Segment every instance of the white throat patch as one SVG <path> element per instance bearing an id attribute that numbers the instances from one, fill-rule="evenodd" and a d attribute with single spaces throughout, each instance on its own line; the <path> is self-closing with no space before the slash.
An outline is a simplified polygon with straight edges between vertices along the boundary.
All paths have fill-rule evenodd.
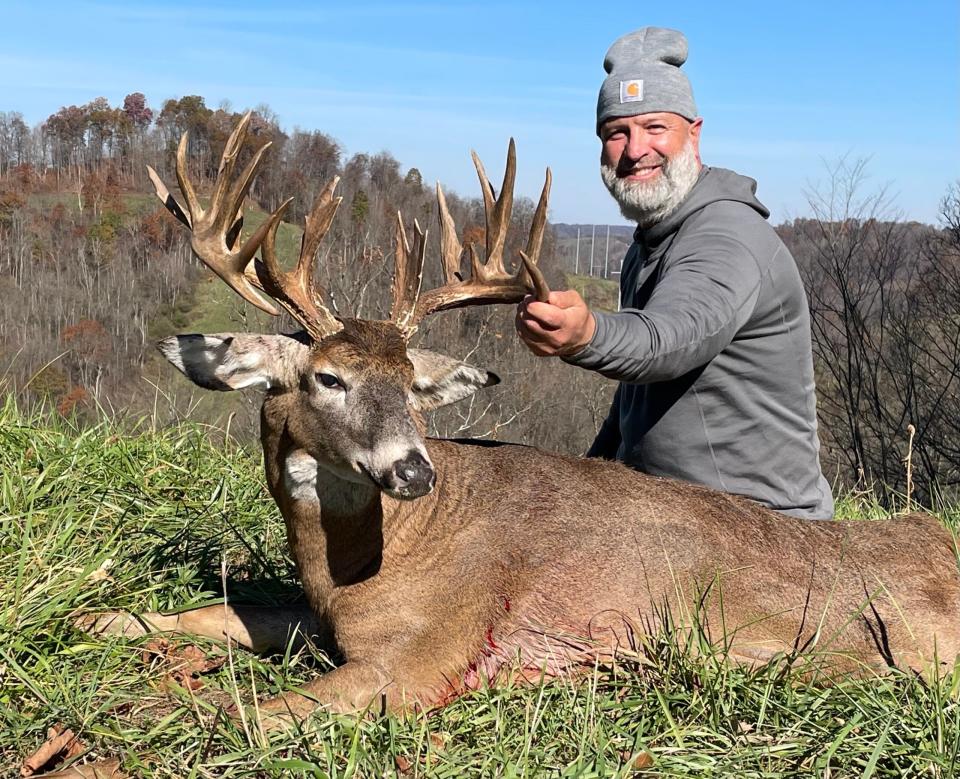
<path id="1" fill-rule="evenodd" d="M 284 464 L 284 482 L 286 490 L 292 500 L 320 503 L 317 491 L 318 461 L 301 449 L 290 453 L 287 457 Z"/>

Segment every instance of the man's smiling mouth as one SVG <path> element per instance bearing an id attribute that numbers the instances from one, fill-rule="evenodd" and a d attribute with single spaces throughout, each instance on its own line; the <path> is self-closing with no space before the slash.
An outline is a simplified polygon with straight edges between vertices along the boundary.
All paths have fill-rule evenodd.
<path id="1" fill-rule="evenodd" d="M 643 180 L 651 178 L 661 169 L 662 164 L 657 164 L 659 165 L 638 168 L 634 168 L 621 174 L 620 178 Z"/>

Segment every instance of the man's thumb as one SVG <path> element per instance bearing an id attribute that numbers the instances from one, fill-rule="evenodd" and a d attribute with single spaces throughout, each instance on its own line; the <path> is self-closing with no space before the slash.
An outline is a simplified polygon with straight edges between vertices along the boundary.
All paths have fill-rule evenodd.
<path id="1" fill-rule="evenodd" d="M 577 290 L 572 290 L 552 291 L 551 292 L 547 301 L 551 304 L 564 309 L 573 307 L 584 304 L 582 299 Z"/>

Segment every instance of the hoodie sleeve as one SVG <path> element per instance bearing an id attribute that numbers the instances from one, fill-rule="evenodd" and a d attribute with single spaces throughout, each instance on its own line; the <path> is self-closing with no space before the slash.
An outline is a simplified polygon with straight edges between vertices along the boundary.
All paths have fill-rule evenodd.
<path id="1" fill-rule="evenodd" d="M 590 343 L 579 352 L 563 359 L 572 364 L 623 382 L 643 384 L 674 379 L 708 362 L 727 346 L 752 314 L 759 295 L 761 279 L 760 269 L 752 253 L 727 230 L 720 227 L 698 230 L 669 249 L 663 272 L 651 296 L 642 310 L 626 308 L 616 313 L 595 313 L 596 331 Z"/>

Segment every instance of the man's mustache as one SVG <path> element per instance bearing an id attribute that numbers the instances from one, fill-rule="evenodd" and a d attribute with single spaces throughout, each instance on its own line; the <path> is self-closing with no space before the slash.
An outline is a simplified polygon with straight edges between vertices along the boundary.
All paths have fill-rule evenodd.
<path id="1" fill-rule="evenodd" d="M 635 163 L 621 164 L 617 166 L 617 175 L 623 176 L 648 170 L 658 167 L 664 166 L 669 162 L 668 158 L 662 155 L 658 155 L 658 159 L 646 161 L 642 163 Z"/>

